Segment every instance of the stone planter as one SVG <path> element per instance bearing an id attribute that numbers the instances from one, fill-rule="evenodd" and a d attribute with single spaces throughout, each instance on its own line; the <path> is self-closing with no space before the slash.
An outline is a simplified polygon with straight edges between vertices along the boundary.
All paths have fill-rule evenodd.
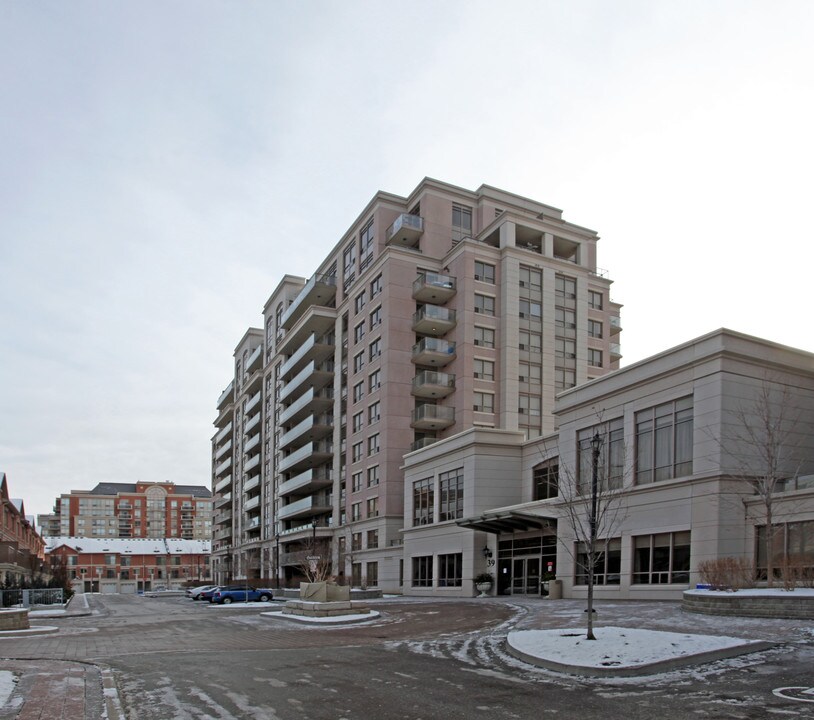
<path id="1" fill-rule="evenodd" d="M 492 586 L 492 582 L 484 582 L 482 583 L 476 583 L 475 586 L 476 590 L 480 593 L 477 597 L 487 597 L 489 592 L 491 591 Z"/>

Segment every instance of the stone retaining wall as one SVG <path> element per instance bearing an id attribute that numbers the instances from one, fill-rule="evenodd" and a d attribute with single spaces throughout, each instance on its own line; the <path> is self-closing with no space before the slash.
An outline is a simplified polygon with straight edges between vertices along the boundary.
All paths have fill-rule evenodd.
<path id="1" fill-rule="evenodd" d="M 696 592 L 687 592 L 683 594 L 682 607 L 686 611 L 703 614 L 746 617 L 814 619 L 814 595 L 796 596 L 790 593 L 788 597 L 780 595 L 748 595 L 735 592 L 726 595 Z"/>
<path id="2" fill-rule="evenodd" d="M 30 629 L 29 617 L 27 609 L 10 609 L 0 611 L 0 632 L 7 631 Z"/>

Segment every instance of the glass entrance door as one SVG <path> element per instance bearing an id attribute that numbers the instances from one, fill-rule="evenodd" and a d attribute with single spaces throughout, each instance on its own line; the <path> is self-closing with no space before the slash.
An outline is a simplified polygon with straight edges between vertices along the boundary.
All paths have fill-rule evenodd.
<path id="1" fill-rule="evenodd" d="M 541 590 L 540 581 L 540 557 L 529 557 L 527 558 L 514 558 L 512 561 L 512 594 L 530 594 L 539 595 Z"/>

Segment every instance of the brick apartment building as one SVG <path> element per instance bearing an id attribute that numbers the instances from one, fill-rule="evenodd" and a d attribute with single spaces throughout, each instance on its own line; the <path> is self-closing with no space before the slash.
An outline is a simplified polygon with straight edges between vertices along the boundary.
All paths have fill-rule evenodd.
<path id="1" fill-rule="evenodd" d="M 405 504 L 403 456 L 473 428 L 509 430 L 531 440 L 554 432 L 554 395 L 619 368 L 620 306 L 610 298 L 610 279 L 597 266 L 597 233 L 564 220 L 560 209 L 483 184 L 476 192 L 426 178 L 406 198 L 379 191 L 309 278 L 284 276 L 265 304 L 262 328 L 249 328 L 234 352 L 234 374 L 217 402 L 216 433 L 212 439 L 213 567 L 216 577 L 267 577 L 295 583 L 307 554 L 330 555 L 334 574 L 386 590 L 405 590 L 403 539 Z M 452 475 L 441 480 L 443 515 L 456 516 L 462 500 L 462 479 Z"/>
<path id="2" fill-rule="evenodd" d="M 0 584 L 17 584 L 25 582 L 43 570 L 45 557 L 44 552 L 45 544 L 43 539 L 37 532 L 32 522 L 26 517 L 23 500 L 10 498 L 6 473 L 0 472 L 0 499 L 2 503 L 2 516 L 0 520 Z"/>
<path id="3" fill-rule="evenodd" d="M 212 500 L 210 490 L 203 486 L 176 485 L 168 482 L 139 482 L 134 484 L 122 483 L 100 483 L 90 491 L 75 490 L 57 497 L 53 514 L 38 516 L 38 522 L 45 536 L 109 538 L 177 538 L 191 540 L 209 540 L 211 535 Z"/>

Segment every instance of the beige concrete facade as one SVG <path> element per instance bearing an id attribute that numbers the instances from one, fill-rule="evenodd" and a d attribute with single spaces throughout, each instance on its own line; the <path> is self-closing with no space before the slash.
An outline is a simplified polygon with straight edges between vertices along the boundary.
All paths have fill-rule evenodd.
<path id="1" fill-rule="evenodd" d="M 535 438 L 554 431 L 554 397 L 558 392 L 619 368 L 619 306 L 610 299 L 610 281 L 596 266 L 597 233 L 565 221 L 559 209 L 485 185 L 474 192 L 427 178 L 406 198 L 379 191 L 309 279 L 285 275 L 265 304 L 263 330 L 250 329 L 235 351 L 235 375 L 218 401 L 212 460 L 215 503 L 213 560 L 216 577 L 246 576 L 296 583 L 308 554 L 330 554 L 335 575 L 390 591 L 406 591 L 402 532 L 405 523 L 404 454 L 476 428 L 512 431 L 512 437 Z"/>
<path id="2" fill-rule="evenodd" d="M 760 400 L 765 396 L 789 435 L 778 471 L 786 480 L 774 497 L 774 523 L 782 540 L 775 550 L 777 563 L 792 553 L 814 570 L 814 355 L 723 329 L 558 395 L 556 413 L 558 432 L 547 437 L 520 442 L 512 436 L 494 434 L 487 440 L 474 433 L 464 433 L 405 457 L 405 505 L 416 495 L 416 484 L 453 464 L 463 469 L 465 519 L 456 523 L 438 523 L 437 507 L 431 524 L 414 525 L 410 511 L 405 514 L 405 568 L 412 568 L 416 558 L 429 556 L 435 570 L 431 584 L 424 578 L 404 592 L 472 595 L 474 575 L 487 569 L 497 577 L 494 592 L 539 594 L 539 582 L 551 559 L 551 539 L 556 538 L 554 569 L 567 597 L 583 597 L 587 588 L 578 578 L 576 538 L 563 505 L 579 497 L 574 487 L 579 478 L 577 443 L 581 432 L 599 430 L 606 442 L 608 427 L 618 422 L 622 434 L 619 490 L 613 494 L 619 513 L 599 537 L 612 541 L 596 595 L 604 599 L 678 599 L 683 590 L 699 581 L 698 566 L 704 560 L 733 556 L 747 558 L 759 569 L 765 562 L 759 558 L 757 532 L 766 523 L 764 506 L 743 476 L 761 471 L 760 444 L 745 441 L 744 422 L 756 427 L 761 423 Z M 553 458 L 558 464 L 559 493 L 550 499 L 535 499 L 534 473 Z M 461 552 L 464 578 L 459 587 L 438 589 L 438 558 Z M 655 466 L 662 477 L 649 475 L 648 454 L 651 442 L 674 453 Z M 648 434 L 650 410 L 661 423 L 663 443 Z M 495 444 L 508 456 L 502 463 L 481 465 L 478 460 L 496 457 Z M 481 548 L 489 547 L 495 562 L 491 567 Z M 496 491 L 509 502 L 493 502 Z"/>

